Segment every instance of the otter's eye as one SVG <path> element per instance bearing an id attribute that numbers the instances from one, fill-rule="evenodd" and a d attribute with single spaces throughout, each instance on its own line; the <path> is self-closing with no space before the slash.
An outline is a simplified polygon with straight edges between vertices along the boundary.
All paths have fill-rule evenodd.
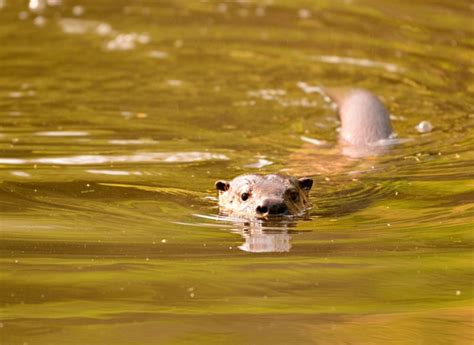
<path id="1" fill-rule="evenodd" d="M 242 193 L 241 196 L 241 200 L 244 201 L 248 200 L 249 196 L 249 194 L 247 193 Z"/>
<path id="2" fill-rule="evenodd" d="M 294 191 L 290 193 L 290 199 L 295 202 L 297 202 L 299 199 L 299 194 L 295 191 Z"/>

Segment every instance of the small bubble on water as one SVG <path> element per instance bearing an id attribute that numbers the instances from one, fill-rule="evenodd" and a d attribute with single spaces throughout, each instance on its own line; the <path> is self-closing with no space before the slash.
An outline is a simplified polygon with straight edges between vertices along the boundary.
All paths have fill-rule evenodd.
<path id="1" fill-rule="evenodd" d="M 432 124 L 428 121 L 422 121 L 414 128 L 420 133 L 427 133 L 431 132 L 433 128 Z"/>
<path id="2" fill-rule="evenodd" d="M 460 296 L 461 295 L 461 291 L 459 290 L 457 290 L 456 293 L 457 296 Z"/>
<path id="3" fill-rule="evenodd" d="M 165 243 L 168 241 L 166 239 L 162 239 L 161 242 L 161 243 Z"/>
<path id="4" fill-rule="evenodd" d="M 195 296 L 195 294 L 194 293 L 190 293 L 189 297 L 190 296 L 192 298 L 196 297 Z"/>

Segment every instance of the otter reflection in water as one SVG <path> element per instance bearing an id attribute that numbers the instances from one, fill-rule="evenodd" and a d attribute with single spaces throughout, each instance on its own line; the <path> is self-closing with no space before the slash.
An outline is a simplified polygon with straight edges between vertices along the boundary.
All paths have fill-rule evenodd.
<path id="1" fill-rule="evenodd" d="M 255 220 L 251 222 L 236 224 L 236 228 L 234 228 L 234 232 L 239 233 L 244 238 L 245 242 L 238 247 L 243 251 L 257 253 L 280 252 L 289 252 L 291 248 L 291 233 L 295 233 L 293 229 L 297 223 L 296 219 L 280 217 L 272 220 Z"/>

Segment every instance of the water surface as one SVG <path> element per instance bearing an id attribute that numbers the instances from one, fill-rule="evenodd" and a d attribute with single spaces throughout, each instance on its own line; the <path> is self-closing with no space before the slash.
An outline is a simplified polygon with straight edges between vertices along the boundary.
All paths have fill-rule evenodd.
<path id="1" fill-rule="evenodd" d="M 238 1 L 18 1 L 0 0 L 0 78 L 1 308 L 0 339 L 3 344 L 269 344 L 468 344 L 472 343 L 472 226 L 474 219 L 474 108 L 472 4 L 468 1 Z M 312 208 L 306 217 L 269 224 L 249 223 L 219 218 L 213 183 L 245 172 L 281 172 L 313 176 Z M 367 88 L 378 94 L 388 107 L 400 142 L 379 156 L 362 159 L 344 157 L 336 144 L 338 123 L 334 108 L 316 91 L 322 86 Z M 421 134 L 416 126 L 422 121 L 429 121 L 433 129 Z"/>

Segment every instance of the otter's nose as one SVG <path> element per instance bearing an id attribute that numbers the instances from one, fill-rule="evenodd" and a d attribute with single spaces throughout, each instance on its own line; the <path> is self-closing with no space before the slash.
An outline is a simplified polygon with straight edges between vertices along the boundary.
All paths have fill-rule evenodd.
<path id="1" fill-rule="evenodd" d="M 271 215 L 281 215 L 287 213 L 288 209 L 286 205 L 283 201 L 276 199 L 266 199 L 258 206 L 257 206 L 256 210 L 257 214 L 262 216 Z"/>

